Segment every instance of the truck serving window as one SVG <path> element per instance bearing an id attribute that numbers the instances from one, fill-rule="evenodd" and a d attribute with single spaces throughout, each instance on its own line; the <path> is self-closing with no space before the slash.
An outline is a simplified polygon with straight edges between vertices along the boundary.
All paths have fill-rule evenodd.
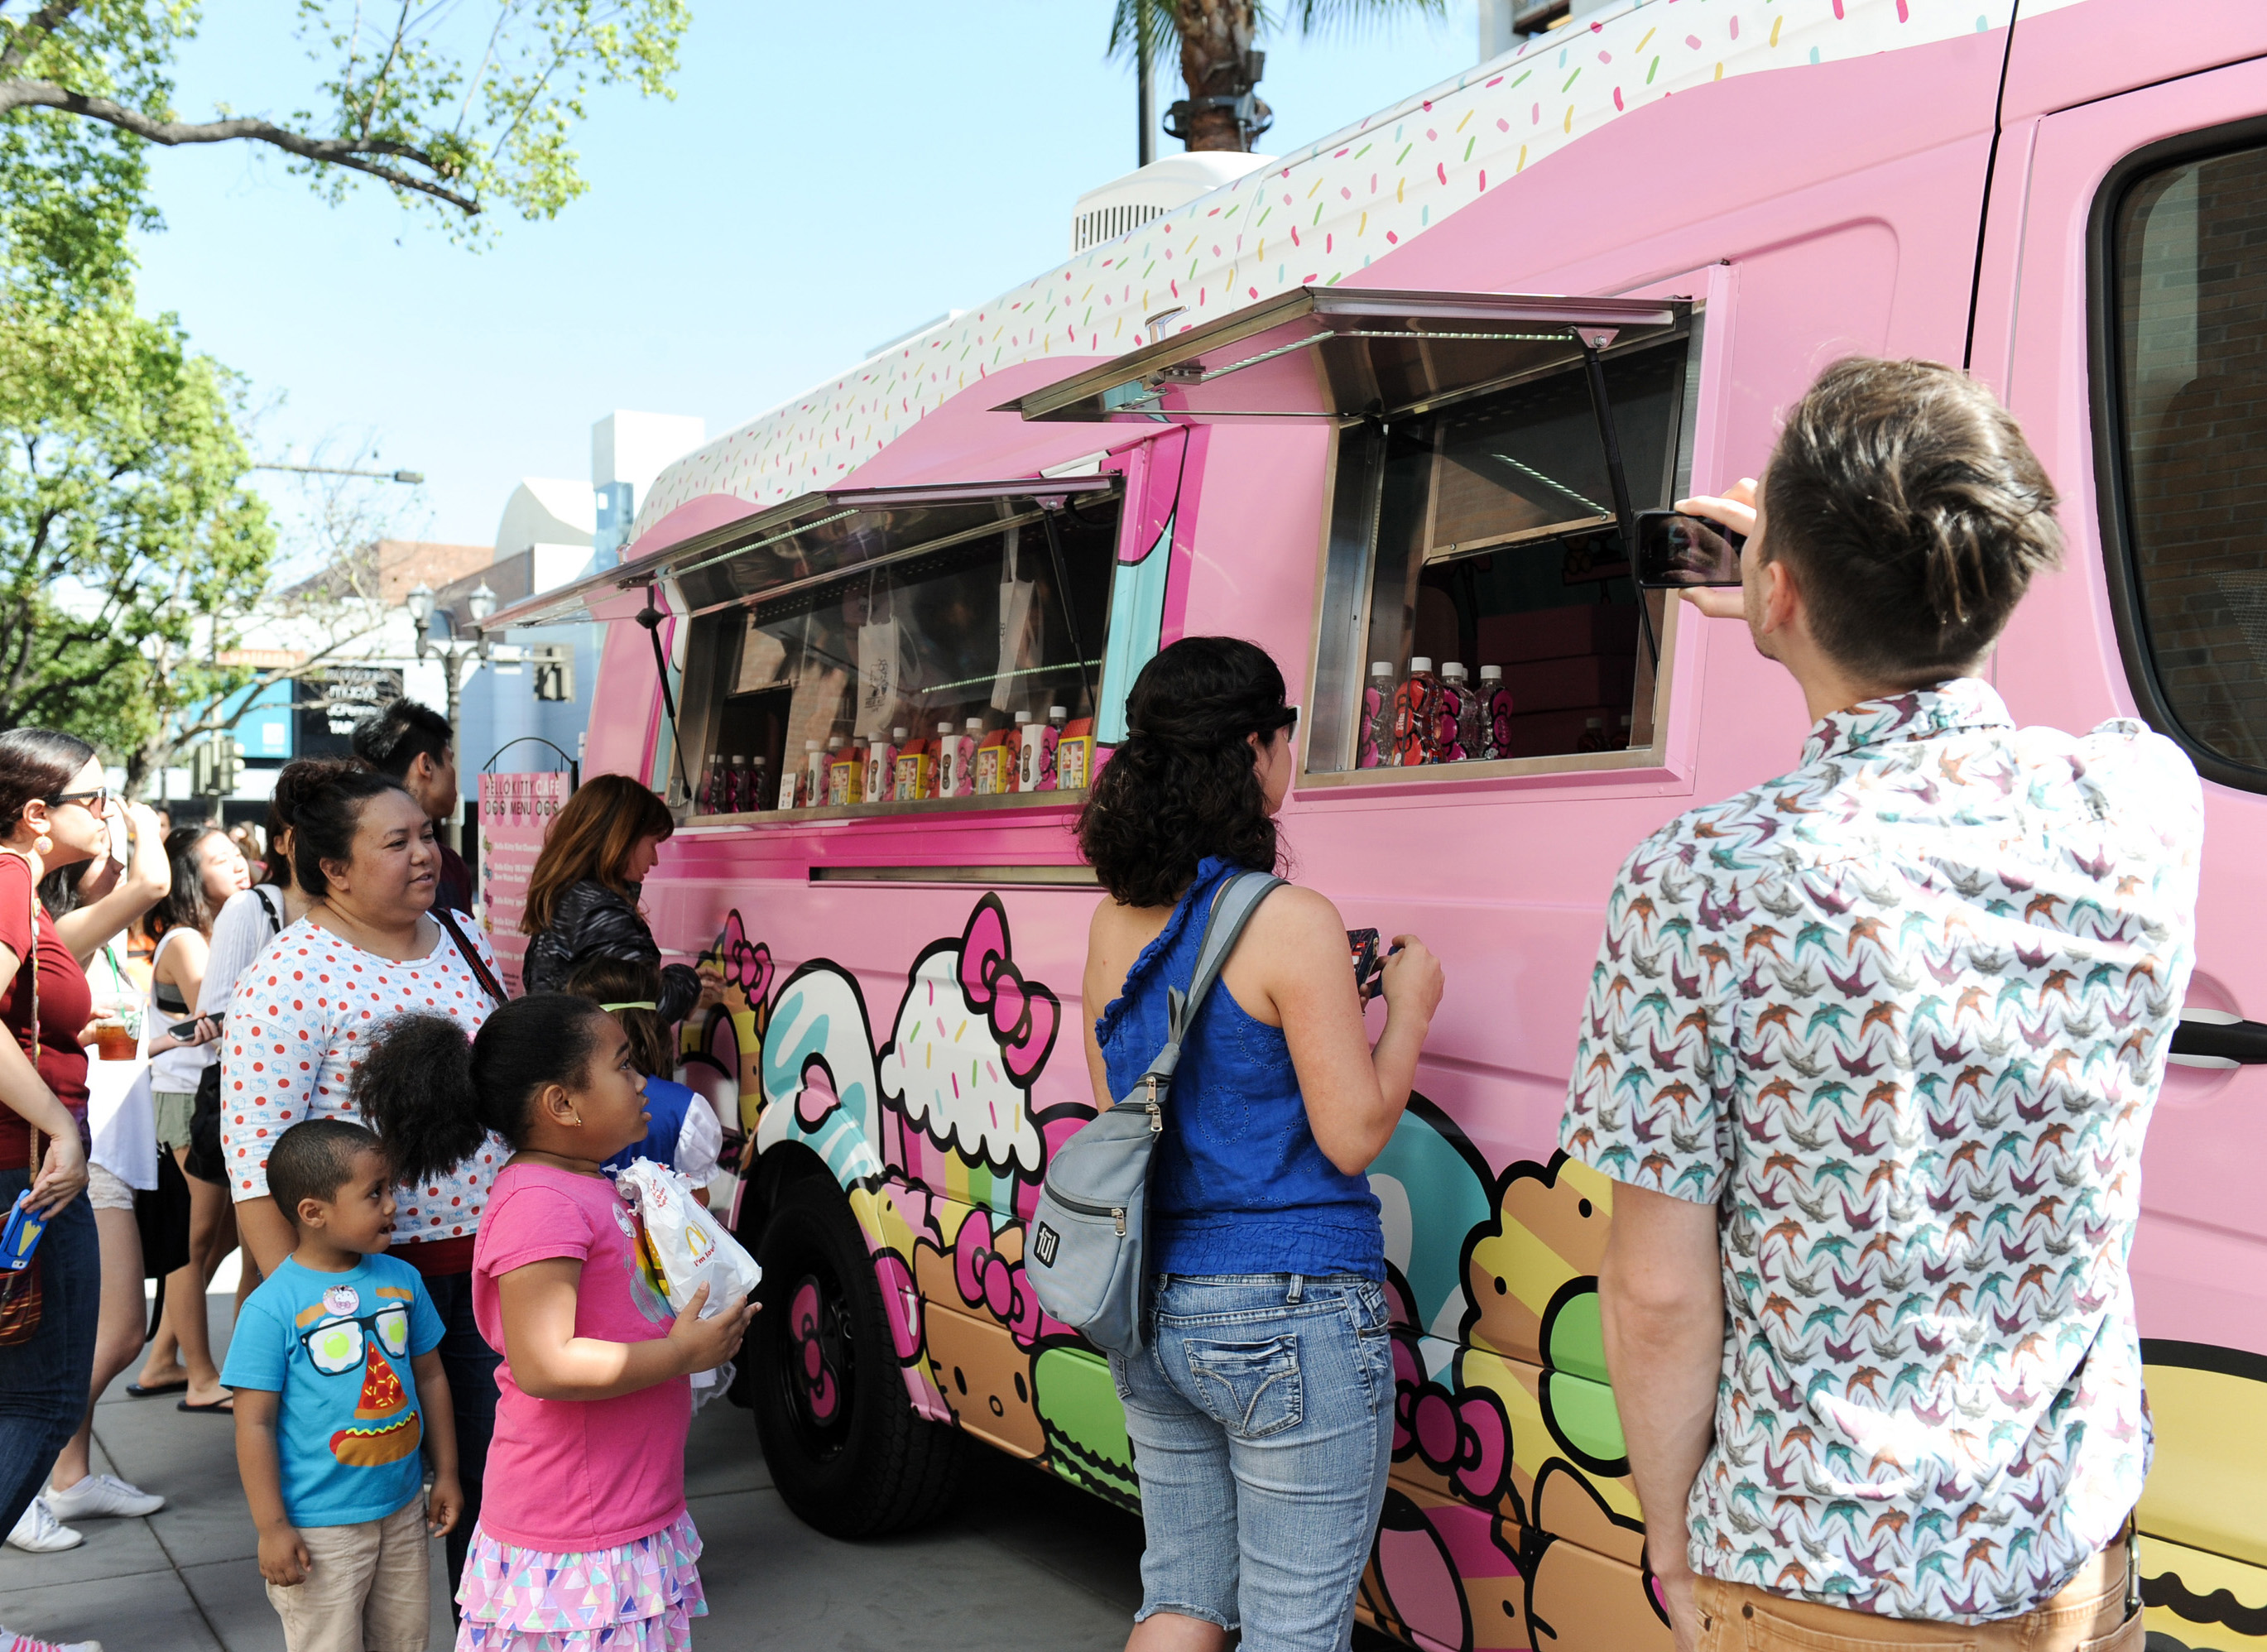
<path id="1" fill-rule="evenodd" d="M 2115 391 L 2106 422 L 2124 488 L 2106 547 L 2136 698 L 2154 724 L 2188 747 L 2201 771 L 2225 782 L 2267 791 L 2267 148 L 2253 147 L 2143 168 L 2124 181 L 2107 233 Z"/>
<path id="2" fill-rule="evenodd" d="M 1586 372 L 1580 366 L 1542 374 L 1409 417 L 1346 428 L 1339 433 L 1323 623 L 1318 632 L 1316 727 L 1309 772 L 1348 773 L 1420 766 L 1514 763 L 1542 758 L 1623 764 L 1654 745 L 1655 651 L 1669 630 L 1669 605 L 1654 591 L 1644 616 L 1617 525 L 1613 490 Z M 1603 373 L 1633 509 L 1664 507 L 1676 496 L 1688 377 L 1688 337 L 1682 334 L 1604 356 Z"/>
<path id="3" fill-rule="evenodd" d="M 1455 762 L 1463 775 L 1508 772 L 1500 766 L 1627 767 L 1656 762 L 1654 680 L 1675 627 L 1658 592 L 1641 607 L 1621 545 L 1636 510 L 1670 503 L 1688 467 L 1696 317 L 1687 298 L 1617 298 L 1307 286 L 1180 331 L 1009 403 L 1025 418 L 1126 423 L 1328 422 L 1336 443 L 1328 552 L 1319 605 L 1307 773 L 1358 782 L 1376 769 Z M 1397 700 L 1411 707 L 1402 738 L 1382 738 Z"/>
<path id="4" fill-rule="evenodd" d="M 847 512 L 813 524 L 792 544 L 756 545 L 688 569 L 679 577 L 693 611 L 680 720 L 693 819 L 808 809 L 860 811 L 994 805 L 1022 792 L 1059 789 L 1048 757 L 1067 728 L 1075 742 L 1094 709 L 1119 516 L 1117 495 L 1103 491 L 1081 497 L 957 502 L 953 516 L 932 522 L 916 515 L 885 534 L 891 512 L 868 509 L 864 525 Z"/>

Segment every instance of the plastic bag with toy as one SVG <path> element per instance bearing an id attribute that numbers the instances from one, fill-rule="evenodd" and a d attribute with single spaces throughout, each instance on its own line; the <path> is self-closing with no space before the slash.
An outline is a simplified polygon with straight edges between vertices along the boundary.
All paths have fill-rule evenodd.
<path id="1" fill-rule="evenodd" d="M 752 1295 L 762 1274 L 752 1256 L 693 1196 L 689 1181 L 674 1170 L 641 1157 L 616 1174 L 617 1192 L 637 1208 L 642 1219 L 640 1245 L 662 1282 L 671 1306 L 680 1312 L 702 1284 L 710 1287 L 701 1318 L 714 1317 L 736 1296 Z"/>

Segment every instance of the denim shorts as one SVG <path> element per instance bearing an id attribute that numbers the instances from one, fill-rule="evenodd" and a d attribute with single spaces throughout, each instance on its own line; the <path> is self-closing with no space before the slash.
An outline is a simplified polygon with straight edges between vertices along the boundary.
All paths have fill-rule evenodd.
<path id="1" fill-rule="evenodd" d="M 1141 1619 L 1168 1612 L 1242 1630 L 1244 1652 L 1341 1652 L 1349 1645 L 1357 1590 L 1384 1495 L 1392 1438 L 1394 1383 L 1388 1314 L 1382 1286 L 1355 1276 L 1157 1276 L 1150 1282 L 1142 1350 L 1110 1360 L 1133 1443 L 1146 1531 Z"/>

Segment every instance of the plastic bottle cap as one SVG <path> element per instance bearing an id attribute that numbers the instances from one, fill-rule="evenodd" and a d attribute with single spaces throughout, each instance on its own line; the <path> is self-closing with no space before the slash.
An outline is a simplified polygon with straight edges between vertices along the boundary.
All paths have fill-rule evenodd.
<path id="1" fill-rule="evenodd" d="M 1014 715 L 1014 721 L 1018 725 L 1025 724 L 1031 722 L 1031 714 L 1026 710 L 1017 710 Z"/>
<path id="2" fill-rule="evenodd" d="M 972 716 L 965 720 L 965 729 L 970 732 L 980 732 L 983 729 L 983 719 L 979 716 Z"/>
<path id="3" fill-rule="evenodd" d="M 950 735 L 952 731 L 953 726 L 950 721 L 941 721 L 936 726 L 936 731 L 940 736 Z"/>
<path id="4" fill-rule="evenodd" d="M 1469 673 L 1462 664 L 1457 662 L 1448 662 L 1442 667 L 1443 676 L 1460 677 L 1468 677 Z"/>
<path id="5" fill-rule="evenodd" d="M 828 737 L 825 748 L 831 752 L 839 750 L 844 745 L 844 738 L 839 735 Z"/>
<path id="6" fill-rule="evenodd" d="M 754 758 L 754 766 L 759 769 L 767 767 L 767 757 L 760 754 Z"/>
<path id="7" fill-rule="evenodd" d="M 1371 663 L 1370 669 L 1370 675 L 1390 677 L 1393 670 L 1389 661 L 1377 661 Z"/>
<path id="8" fill-rule="evenodd" d="M 1059 705 L 1050 706 L 1048 714 L 1050 720 L 1067 719 L 1067 708 Z"/>
<path id="9" fill-rule="evenodd" d="M 822 749 L 821 742 L 815 738 L 808 738 L 804 743 L 804 750 L 808 753 L 817 753 Z"/>
<path id="10" fill-rule="evenodd" d="M 1603 717 L 1593 716 L 1586 719 L 1585 725 L 1587 729 L 1603 729 L 1604 725 Z"/>
<path id="11" fill-rule="evenodd" d="M 744 755 L 735 754 L 730 760 L 736 766 L 745 765 L 746 760 Z"/>
<path id="12" fill-rule="evenodd" d="M 1503 668 L 1500 665 L 1483 665 L 1480 669 L 1480 679 L 1484 681 L 1501 680 Z"/>
<path id="13" fill-rule="evenodd" d="M 1412 657 L 1410 664 L 1411 672 L 1429 672 L 1432 669 L 1433 662 L 1428 657 Z"/>
<path id="14" fill-rule="evenodd" d="M 896 726 L 891 729 L 891 738 L 894 742 L 903 742 L 907 737 L 909 731 L 905 726 Z"/>

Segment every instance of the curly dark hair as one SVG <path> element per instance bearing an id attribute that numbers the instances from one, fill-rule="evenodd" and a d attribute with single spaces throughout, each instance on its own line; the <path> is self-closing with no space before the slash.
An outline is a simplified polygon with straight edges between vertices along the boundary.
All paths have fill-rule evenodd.
<path id="1" fill-rule="evenodd" d="M 1246 736 L 1269 738 L 1295 720 L 1281 672 L 1266 652 L 1250 642 L 1225 636 L 1194 636 L 1176 642 L 1153 657 L 1138 675 L 1126 701 L 1127 737 L 1096 780 L 1076 824 L 1082 850 L 1106 890 L 1120 905 L 1170 907 L 1193 880 L 1200 860 L 1216 855 L 1245 869 L 1274 871 L 1280 855 L 1275 824 L 1266 811 L 1254 755 Z"/>

